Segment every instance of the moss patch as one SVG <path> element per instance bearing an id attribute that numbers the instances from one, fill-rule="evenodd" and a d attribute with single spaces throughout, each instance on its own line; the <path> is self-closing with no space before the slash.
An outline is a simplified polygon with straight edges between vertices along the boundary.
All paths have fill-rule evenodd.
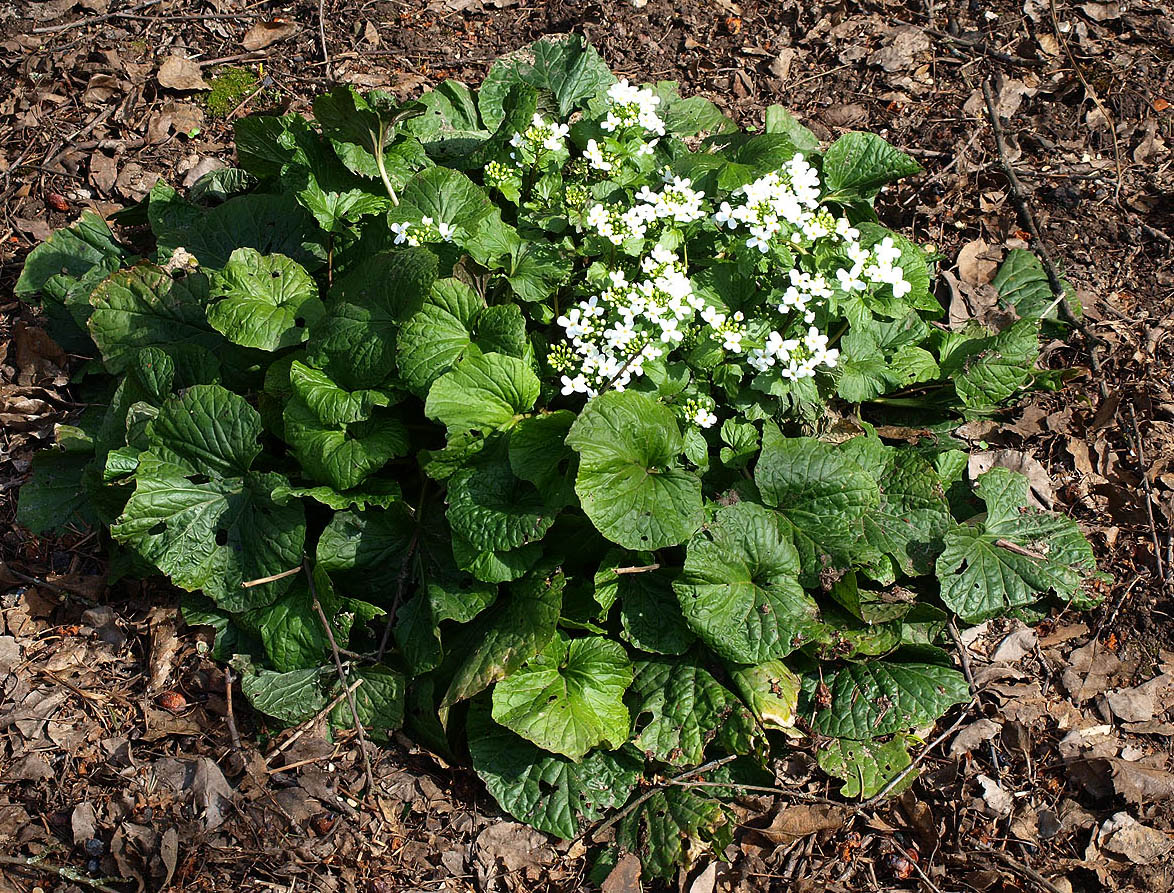
<path id="1" fill-rule="evenodd" d="M 218 70 L 210 82 L 212 88 L 206 97 L 205 104 L 209 115 L 215 118 L 223 118 L 236 108 L 249 94 L 255 90 L 259 82 L 258 75 L 244 68 L 228 67 Z"/>

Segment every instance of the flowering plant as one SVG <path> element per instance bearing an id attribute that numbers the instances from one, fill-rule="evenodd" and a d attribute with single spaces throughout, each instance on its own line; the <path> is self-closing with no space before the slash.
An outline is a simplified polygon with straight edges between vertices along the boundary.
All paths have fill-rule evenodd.
<path id="1" fill-rule="evenodd" d="M 712 787 L 658 787 L 635 798 L 615 826 L 613 848 L 636 850 L 656 876 L 708 845 L 720 852 L 732 829 L 728 800 L 739 784 L 770 782 L 770 751 L 802 736 L 818 743 L 818 762 L 852 797 L 912 783 L 907 741 L 970 692 L 940 644 L 950 616 L 973 622 L 1048 596 L 1087 605 L 1093 553 L 1072 521 L 1026 507 L 1027 480 L 1002 468 L 971 482 L 950 419 L 994 411 L 1024 388 L 1054 380 L 1034 367 L 1040 328 L 1057 306 L 1032 255 L 1014 251 L 993 283 L 1016 321 L 1001 330 L 939 324 L 927 250 L 878 224 L 872 203 L 884 185 L 919 170 L 908 156 L 870 133 L 846 133 L 827 148 L 781 108 L 768 108 L 764 132 L 742 132 L 705 99 L 615 79 L 592 49 L 572 40 L 547 41 L 495 63 L 478 92 L 450 80 L 406 106 L 341 87 L 315 100 L 313 123 L 297 115 L 246 117 L 235 128 L 240 168 L 207 174 L 184 199 L 163 183 L 122 219 L 149 223 L 155 245 L 139 258 L 93 213 L 31 252 L 16 292 L 37 295 L 63 346 L 88 360 L 78 373 L 88 409 L 38 460 L 21 494 L 19 521 L 34 529 L 84 521 L 106 531 L 116 574 L 164 574 L 183 591 L 186 621 L 212 629 L 212 655 L 233 661 L 255 709 L 286 723 L 302 722 L 335 701 L 333 725 L 362 724 L 378 740 L 400 726 L 450 760 L 468 759 L 503 809 L 545 831 L 571 838 L 629 798 L 644 778 L 708 765 Z M 917 423 L 918 437 L 881 440 L 876 424 Z"/>

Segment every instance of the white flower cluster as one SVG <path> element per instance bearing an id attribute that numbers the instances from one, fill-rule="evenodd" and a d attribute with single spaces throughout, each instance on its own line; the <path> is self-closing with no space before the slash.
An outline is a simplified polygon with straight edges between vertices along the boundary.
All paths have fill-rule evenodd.
<path id="1" fill-rule="evenodd" d="M 834 368 L 838 361 L 839 351 L 834 348 L 828 349 L 828 336 L 812 326 L 803 338 L 784 338 L 777 330 L 770 333 L 763 348 L 751 349 L 748 359 L 749 364 L 760 372 L 764 372 L 778 364 L 781 376 L 792 381 L 814 377 L 818 367 Z"/>
<path id="2" fill-rule="evenodd" d="M 434 222 L 431 216 L 423 216 L 418 226 L 410 222 L 390 223 L 390 230 L 395 234 L 394 245 L 406 244 L 415 248 L 423 243 L 430 243 L 439 241 L 452 242 L 456 231 L 456 226 L 441 222 Z"/>
<path id="3" fill-rule="evenodd" d="M 831 217 L 820 213 L 819 197 L 820 189 L 818 173 L 799 153 L 781 168 L 735 190 L 731 197 L 743 197 L 743 203 L 737 208 L 724 201 L 712 219 L 719 228 L 726 227 L 732 230 L 744 225 L 751 233 L 746 245 L 765 254 L 770 250 L 772 240 L 786 229 L 789 240 L 796 244 L 802 242 L 807 230 L 822 231 L 823 217 Z"/>
<path id="4" fill-rule="evenodd" d="M 612 132 L 622 128 L 638 125 L 646 131 L 661 136 L 665 135 L 665 125 L 656 111 L 661 99 L 650 90 L 633 85 L 625 78 L 610 87 L 607 94 L 611 104 L 607 116 L 601 123 L 602 129 Z"/>
<path id="5" fill-rule="evenodd" d="M 609 286 L 600 293 L 581 301 L 557 319 L 573 351 L 558 357 L 559 364 L 568 366 L 572 356 L 574 366 L 563 370 L 577 374 L 562 376 L 563 394 L 584 393 L 592 396 L 608 384 L 622 391 L 634 378 L 643 375 L 645 361 L 660 357 L 685 338 L 682 326 L 691 322 L 704 303 L 693 291 L 683 265 L 674 253 L 658 246 L 640 264 L 641 280 L 630 282 L 624 270 L 616 269 L 608 273 Z"/>
<path id="6" fill-rule="evenodd" d="M 524 133 L 516 133 L 511 137 L 510 145 L 532 156 L 536 156 L 544 152 L 556 153 L 565 150 L 569 126 L 558 122 L 548 122 L 538 113 L 534 113 L 531 124 Z M 510 154 L 517 161 L 517 152 Z"/>
<path id="7" fill-rule="evenodd" d="M 621 245 L 629 239 L 645 237 L 648 225 L 656 219 L 655 211 L 648 205 L 636 205 L 623 211 L 614 207 L 608 208 L 597 202 L 589 210 L 586 217 L 586 224 L 600 235 L 616 245 Z"/>
<path id="8" fill-rule="evenodd" d="M 659 192 L 654 192 L 645 184 L 636 195 L 636 199 L 650 206 L 656 219 L 669 219 L 676 223 L 688 223 L 702 218 L 706 215 L 701 205 L 705 195 L 702 191 L 692 189 L 691 179 L 675 176 L 667 168 L 662 175 L 666 186 Z"/>
<path id="9" fill-rule="evenodd" d="M 853 241 L 848 242 L 846 249 L 853 266 L 837 269 L 836 274 L 842 288 L 846 291 L 865 291 L 871 286 L 890 285 L 895 298 L 900 298 L 912 291 L 912 284 L 904 278 L 903 268 L 896 264 L 902 253 L 891 237 L 887 236 L 868 250 Z"/>

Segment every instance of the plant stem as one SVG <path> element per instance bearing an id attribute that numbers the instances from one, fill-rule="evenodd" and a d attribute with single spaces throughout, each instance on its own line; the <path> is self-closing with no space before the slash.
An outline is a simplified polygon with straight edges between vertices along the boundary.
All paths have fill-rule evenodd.
<path id="1" fill-rule="evenodd" d="M 377 134 L 372 134 L 374 139 L 376 165 L 381 179 L 393 205 L 398 206 L 399 200 L 392 185 L 386 169 L 384 157 L 384 149 L 387 133 L 385 125 L 381 120 Z"/>

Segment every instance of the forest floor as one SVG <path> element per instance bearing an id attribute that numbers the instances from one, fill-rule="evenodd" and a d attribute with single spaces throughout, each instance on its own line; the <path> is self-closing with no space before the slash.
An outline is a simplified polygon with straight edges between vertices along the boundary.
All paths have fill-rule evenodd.
<path id="1" fill-rule="evenodd" d="M 959 643 L 980 694 L 979 708 L 943 719 L 940 744 L 919 755 L 920 779 L 900 798 L 863 807 L 812 802 L 837 796 L 803 742 L 777 764 L 779 790 L 739 802 L 739 829 L 723 861 L 703 856 L 678 879 L 681 891 L 1172 891 L 1174 887 L 1174 265 L 1174 16 L 1166 2 L 1039 0 L 646 0 L 343 0 L 268 2 L 237 0 L 3 0 L 0 4 L 0 508 L 0 890 L 189 890 L 585 890 L 591 861 L 583 846 L 554 842 L 500 815 L 469 769 L 446 765 L 402 739 L 377 755 L 378 792 L 356 800 L 362 777 L 352 740 L 327 741 L 317 726 L 282 734 L 251 714 L 193 630 L 183 627 L 171 597 L 156 584 L 106 586 L 99 537 L 83 529 L 46 540 L 14 527 L 14 505 L 32 453 L 72 411 L 68 358 L 42 332 L 34 310 L 10 297 L 25 252 L 88 207 L 107 213 L 140 200 L 158 176 L 179 185 L 232 160 L 232 120 L 271 107 L 309 113 L 309 100 L 332 79 L 409 97 L 449 76 L 477 84 L 494 58 L 548 34 L 582 32 L 621 77 L 680 81 L 683 94 L 706 94 L 743 125 L 758 122 L 766 106 L 781 102 L 825 140 L 851 129 L 871 129 L 917 157 L 926 171 L 884 194 L 881 219 L 942 252 L 941 298 L 976 315 L 992 307 L 990 277 L 1008 247 L 1046 249 L 1080 294 L 1084 328 L 1044 348 L 1043 363 L 1077 371 L 1061 393 L 1033 393 L 1001 418 L 968 422 L 959 429 L 980 461 L 1010 464 L 1029 474 L 1036 498 L 1080 522 L 1112 580 L 1101 607 L 1082 615 L 1058 611 L 1034 628 L 1000 620 L 964 633 Z M 1001 168 L 981 86 L 989 77 L 1012 162 L 1043 241 L 1028 234 Z M 606 893 L 638 893 L 639 866 L 624 859 L 602 886 Z"/>

